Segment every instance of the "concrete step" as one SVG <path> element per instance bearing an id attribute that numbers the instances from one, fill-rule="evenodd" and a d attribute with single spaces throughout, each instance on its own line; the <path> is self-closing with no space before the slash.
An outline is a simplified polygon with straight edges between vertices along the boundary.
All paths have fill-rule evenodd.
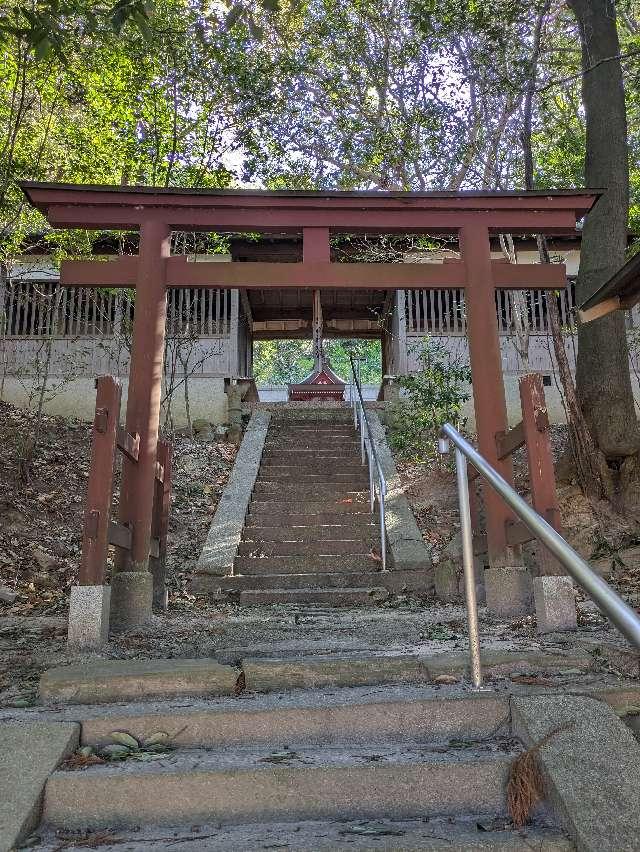
<path id="1" fill-rule="evenodd" d="M 245 541 L 241 542 L 238 548 L 238 557 L 296 557 L 303 558 L 309 556 L 354 556 L 358 555 L 367 559 L 371 548 L 371 542 L 363 539 L 354 539 L 342 541 L 330 541 L 315 540 L 294 542 L 290 541 L 261 542 Z"/>
<path id="2" fill-rule="evenodd" d="M 363 478 L 368 476 L 366 466 L 363 466 L 358 458 L 348 458 L 342 459 L 335 457 L 320 459 L 313 459 L 299 460 L 283 457 L 272 460 L 268 458 L 262 460 L 259 471 L 259 475 L 281 472 L 289 470 L 294 476 L 298 476 L 302 473 L 311 473 L 328 475 L 332 478 L 333 474 L 348 474 L 355 477 L 359 476 Z"/>
<path id="3" fill-rule="evenodd" d="M 113 844 L 105 838 L 100 845 L 101 852 L 115 852 L 156 849 L 160 852 L 173 852 L 177 849 L 194 852 L 262 852 L 266 849 L 281 849 L 287 852 L 344 852 L 359 851 L 407 852 L 415 850 L 430 852 L 550 852 L 575 852 L 575 845 L 556 830 L 544 824 L 528 825 L 521 833 L 510 829 L 508 821 L 497 816 L 489 817 L 485 814 L 473 814 L 460 817 L 442 816 L 425 819 L 403 820 L 377 819 L 371 820 L 322 820 L 230 825 L 211 824 L 199 825 L 196 833 L 188 825 L 170 825 L 164 828 L 165 839 L 160 839 L 154 827 L 125 829 L 118 829 Z M 60 849 L 60 836 L 50 829 L 39 833 L 42 839 L 38 845 L 39 852 L 55 852 Z M 488 830 L 479 830 L 478 824 L 491 826 Z"/>
<path id="4" fill-rule="evenodd" d="M 250 573 L 228 577 L 218 577 L 211 575 L 197 575 L 190 586 L 194 594 L 211 596 L 217 600 L 224 593 L 234 594 L 244 590 L 284 589 L 336 588 L 380 586 L 393 593 L 399 593 L 409 590 L 426 593 L 433 587 L 432 574 L 424 570 L 363 572 L 354 570 L 292 574 Z"/>
<path id="5" fill-rule="evenodd" d="M 334 437 L 340 439 L 351 440 L 360 433 L 355 430 L 352 420 L 348 425 L 338 425 L 334 426 L 328 425 L 306 426 L 295 426 L 283 428 L 277 426 L 269 428 L 267 439 L 274 438 L 307 439 L 322 439 Z"/>
<path id="6" fill-rule="evenodd" d="M 304 514 L 298 512 L 292 513 L 285 511 L 277 513 L 272 510 L 267 511 L 251 511 L 245 522 L 245 526 L 281 526 L 294 527 L 298 526 L 339 525 L 344 521 L 350 526 L 358 524 L 364 526 L 376 526 L 371 521 L 371 516 L 369 512 L 352 513 L 332 511 Z"/>
<path id="7" fill-rule="evenodd" d="M 334 464 L 346 462 L 352 465 L 356 463 L 362 465 L 359 452 L 351 448 L 347 449 L 341 448 L 328 447 L 324 448 L 304 449 L 273 448 L 265 449 L 262 456 L 263 464 L 303 465 L 316 460 L 326 460 Z"/>
<path id="8" fill-rule="evenodd" d="M 286 487 L 286 495 L 290 500 L 298 499 L 306 500 L 311 499 L 330 499 L 339 500 L 348 498 L 369 500 L 369 489 L 352 489 L 347 483 L 339 484 L 310 484 L 302 485 L 294 483 Z M 253 492 L 254 497 L 264 496 L 270 498 L 274 496 L 283 496 L 283 487 L 281 482 L 271 481 L 258 479 Z"/>
<path id="9" fill-rule="evenodd" d="M 316 433 L 307 435 L 299 436 L 294 434 L 290 435 L 285 434 L 269 436 L 268 434 L 265 444 L 266 448 L 276 447 L 297 449 L 311 449 L 315 447 L 330 447 L 332 446 L 359 449 L 360 445 L 359 433 L 353 432 L 352 436 L 331 433 L 323 434 Z"/>
<path id="10" fill-rule="evenodd" d="M 78 707 L 73 711 L 81 723 L 81 744 L 96 746 L 112 742 L 111 734 L 114 730 L 127 732 L 140 741 L 159 731 L 175 732 L 171 742 L 174 747 L 232 748 L 248 744 L 310 744 L 361 743 L 382 740 L 401 742 L 418 739 L 446 744 L 451 738 L 482 739 L 509 732 L 509 698 L 503 693 L 486 693 L 444 698 L 436 686 L 395 683 L 387 686 L 355 686 L 344 688 L 298 690 L 286 693 L 254 693 L 250 701 L 239 701 L 235 698 L 216 698 L 168 707 L 166 701 L 161 701 L 111 706 L 106 714 L 104 705 Z"/>
<path id="11" fill-rule="evenodd" d="M 282 418 L 277 416 L 272 419 L 272 428 L 338 428 L 346 426 L 353 426 L 354 421 L 353 418 L 352 409 L 346 409 L 337 416 L 329 416 L 324 412 L 320 412 L 316 415 L 309 416 L 283 417 Z"/>
<path id="12" fill-rule="evenodd" d="M 333 433 L 353 436 L 355 429 L 353 417 L 347 420 L 343 420 L 339 422 L 332 422 L 325 420 L 300 420 L 296 421 L 292 420 L 285 423 L 272 422 L 269 431 L 273 434 L 298 434 L 315 432 L 319 434 L 329 433 Z"/>
<path id="13" fill-rule="evenodd" d="M 382 581 L 380 573 L 358 571 L 354 569 L 353 571 L 331 572 L 279 573 L 275 574 L 269 573 L 259 574 L 247 572 L 243 574 L 230 577 L 218 578 L 218 585 L 222 592 L 251 591 L 262 591 L 272 589 L 296 589 L 301 590 L 340 589 L 357 587 L 364 588 L 381 585 Z"/>
<path id="14" fill-rule="evenodd" d="M 331 556 L 309 555 L 275 556 L 259 558 L 241 556 L 234 558 L 234 574 L 307 574 L 317 572 L 350 572 L 357 571 L 369 574 L 377 571 L 381 564 L 379 560 L 374 559 L 366 552 L 355 555 L 337 555 Z"/>
<path id="15" fill-rule="evenodd" d="M 341 515 L 365 515 L 370 518 L 376 517 L 371 513 L 369 500 L 358 499 L 349 496 L 339 500 L 333 499 L 327 499 L 323 501 L 302 501 L 298 499 L 274 500 L 268 500 L 252 499 L 249 508 L 250 515 L 261 514 L 285 514 L 294 510 L 296 514 L 310 515 L 331 513 Z M 286 493 L 279 496 L 289 498 Z"/>
<path id="16" fill-rule="evenodd" d="M 59 770 L 50 775 L 45 788 L 43 815 L 46 823 L 66 829 L 120 825 L 215 822 L 228 823 L 329 819 L 423 818 L 440 814 L 505 813 L 505 789 L 513 753 L 507 743 L 484 744 L 443 756 L 422 741 L 398 744 L 377 741 L 369 744 L 351 744 L 337 748 L 247 746 L 230 749 L 178 749 L 163 760 L 146 763 L 131 761 L 88 767 L 83 772 Z"/>
<path id="17" fill-rule="evenodd" d="M 240 605 L 303 604 L 317 604 L 334 607 L 372 607 L 377 606 L 379 601 L 388 598 L 387 589 L 379 585 L 366 588 L 351 587 L 322 589 L 280 589 L 276 588 L 264 590 L 256 589 L 245 590 L 240 592 Z"/>
<path id="18" fill-rule="evenodd" d="M 258 481 L 269 481 L 294 480 L 300 483 L 311 484 L 316 483 L 323 484 L 346 483 L 355 488 L 368 488 L 368 474 L 361 467 L 359 473 L 338 471 L 339 472 L 313 471 L 294 466 L 282 466 L 272 466 L 268 468 L 261 468 L 258 475 Z"/>
<path id="19" fill-rule="evenodd" d="M 372 524 L 363 524 L 353 523 L 358 516 L 344 516 L 344 522 L 332 525 L 324 525 L 310 524 L 306 526 L 290 527 L 287 522 L 284 527 L 277 525 L 254 523 L 245 524 L 242 535 L 243 541 L 256 543 L 267 542 L 365 542 L 374 543 L 379 541 L 379 530 Z"/>

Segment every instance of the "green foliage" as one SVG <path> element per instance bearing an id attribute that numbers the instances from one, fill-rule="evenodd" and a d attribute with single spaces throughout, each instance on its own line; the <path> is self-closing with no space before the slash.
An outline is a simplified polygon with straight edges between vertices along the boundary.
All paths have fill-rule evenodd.
<path id="1" fill-rule="evenodd" d="M 103 28 L 107 27 L 118 36 L 129 20 L 135 25 L 146 40 L 151 41 L 150 17 L 154 7 L 152 0 L 118 0 L 114 3 L 95 3 L 84 0 L 42 0 L 29 5 L 15 5 L 0 17 L 0 37 L 12 36 L 22 41 L 29 49 L 37 60 L 48 60 L 54 55 L 63 62 L 67 60 L 69 51 L 77 37 L 96 34 Z"/>
<path id="2" fill-rule="evenodd" d="M 405 393 L 404 398 L 391 410 L 389 435 L 391 444 L 401 457 L 424 462 L 435 455 L 439 429 L 446 421 L 461 429 L 464 425 L 462 407 L 469 397 L 468 388 L 471 378 L 469 367 L 450 354 L 443 344 L 433 339 L 426 339 L 419 354 L 420 370 L 398 380 Z"/>
<path id="3" fill-rule="evenodd" d="M 254 343 L 253 374 L 258 384 L 275 385 L 284 385 L 301 381 L 311 371 L 313 364 L 310 340 L 267 340 Z"/>
<path id="4" fill-rule="evenodd" d="M 255 342 L 254 349 L 253 370 L 257 383 L 265 385 L 284 385 L 301 381 L 312 371 L 313 361 L 310 340 L 271 340 Z M 348 381 L 351 374 L 349 356 L 350 352 L 360 359 L 362 381 L 366 384 L 375 384 L 381 381 L 381 350 L 379 341 L 355 340 L 324 340 L 325 353 L 333 370 L 342 378 Z"/>

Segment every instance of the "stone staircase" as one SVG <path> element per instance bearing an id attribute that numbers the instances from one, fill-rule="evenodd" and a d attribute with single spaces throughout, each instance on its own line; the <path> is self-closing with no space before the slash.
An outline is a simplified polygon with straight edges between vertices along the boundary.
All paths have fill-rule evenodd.
<path id="1" fill-rule="evenodd" d="M 397 684 L 359 689 L 307 690 L 252 695 L 249 700 L 227 697 L 179 702 L 77 707 L 67 711 L 81 723 L 81 744 L 99 749 L 112 742 L 112 731 L 127 732 L 141 743 L 161 731 L 170 733 L 170 751 L 159 760 L 126 760 L 72 770 L 61 767 L 46 782 L 41 836 L 59 840 L 54 831 L 113 830 L 119 848 L 146 849 L 146 837 L 154 838 L 157 848 L 244 850 L 279 848 L 292 850 L 425 849 L 453 852 L 522 852 L 533 849 L 549 852 L 569 852 L 575 848 L 543 808 L 523 833 L 514 830 L 507 816 L 505 791 L 511 762 L 524 749 L 511 728 L 508 697 L 493 694 L 445 699 L 431 688 Z M 108 835 L 101 845 L 109 848 Z"/>
<path id="2" fill-rule="evenodd" d="M 338 606 L 372 606 L 388 593 L 380 581 L 381 557 L 377 516 L 370 513 L 367 467 L 361 464 L 359 437 L 354 428 L 351 410 L 346 406 L 342 408 L 307 409 L 301 408 L 285 409 L 272 417 L 238 553 L 234 561 L 234 575 L 219 579 L 222 592 L 236 593 L 241 604 L 304 603 Z"/>

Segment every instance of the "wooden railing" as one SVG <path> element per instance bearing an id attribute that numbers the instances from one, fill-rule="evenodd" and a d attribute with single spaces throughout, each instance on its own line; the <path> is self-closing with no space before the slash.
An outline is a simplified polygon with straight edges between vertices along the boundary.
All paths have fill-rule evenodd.
<path id="1" fill-rule="evenodd" d="M 79 574 L 79 585 L 104 585 L 107 567 L 108 549 L 111 544 L 126 551 L 131 548 L 132 529 L 128 527 L 111 519 L 114 487 L 114 477 L 117 453 L 121 453 L 134 463 L 139 459 L 139 436 L 128 433 L 120 425 L 121 385 L 113 376 L 101 376 L 96 381 L 97 393 L 92 435 L 91 458 L 84 515 L 81 564 Z M 167 538 L 171 488 L 172 447 L 170 443 L 160 440 L 157 446 L 157 455 L 149 567 L 153 577 L 154 604 L 162 609 L 166 606 L 166 594 L 165 590 Z"/>
<path id="2" fill-rule="evenodd" d="M 526 448 L 532 506 L 557 532 L 562 533 L 560 514 L 556 490 L 554 467 L 550 436 L 550 427 L 541 375 L 529 374 L 519 380 L 522 420 L 510 430 L 495 437 L 498 460 L 507 459 L 520 448 Z M 471 521 L 474 534 L 474 552 L 479 555 L 487 551 L 486 537 L 480 532 L 479 511 L 475 487 L 470 487 L 470 499 Z M 514 548 L 536 538 L 522 522 L 510 521 L 507 525 L 507 543 Z M 543 549 L 537 558 L 541 574 L 554 574 L 561 573 L 553 556 Z M 473 468 L 469 468 L 470 484 L 478 477 L 478 472 Z"/>

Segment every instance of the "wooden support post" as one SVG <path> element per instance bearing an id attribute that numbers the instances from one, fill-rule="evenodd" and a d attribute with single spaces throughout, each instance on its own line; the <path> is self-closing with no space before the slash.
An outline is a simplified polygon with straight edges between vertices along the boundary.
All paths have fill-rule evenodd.
<path id="1" fill-rule="evenodd" d="M 230 291 L 229 341 L 229 357 L 228 374 L 230 379 L 235 379 L 243 373 L 239 361 L 240 306 L 239 290 L 234 289 Z"/>
<path id="2" fill-rule="evenodd" d="M 157 458 L 159 467 L 162 471 L 162 478 L 156 477 L 154 487 L 154 500 L 152 534 L 152 540 L 158 542 L 157 556 L 150 557 L 150 566 L 153 579 L 153 603 L 156 608 L 162 611 L 166 610 L 167 603 L 166 582 L 166 571 L 167 537 L 171 495 L 172 469 L 172 446 L 169 442 L 162 440 L 158 442 Z"/>
<path id="3" fill-rule="evenodd" d="M 317 289 L 313 291 L 313 308 L 312 331 L 312 349 L 314 361 L 314 371 L 319 372 L 323 369 L 324 363 L 323 334 L 323 319 L 321 299 L 321 291 Z"/>
<path id="4" fill-rule="evenodd" d="M 101 376 L 96 380 L 97 393 L 92 438 L 90 471 L 88 480 L 83 529 L 82 556 L 79 574 L 79 585 L 99 586 L 104 584 L 107 558 L 115 460 L 117 445 L 121 404 L 121 388 L 119 382 L 111 376 Z"/>
<path id="5" fill-rule="evenodd" d="M 483 224 L 463 226 L 460 230 L 460 243 L 467 276 L 465 298 L 475 414 L 479 451 L 493 467 L 497 469 L 508 482 L 513 482 L 512 465 L 510 459 L 499 460 L 496 444 L 496 436 L 507 431 L 507 414 L 496 313 L 488 228 Z M 501 498 L 490 488 L 485 488 L 484 495 L 489 563 L 493 567 L 504 566 L 513 561 L 513 554 L 507 543 L 506 524 L 511 515 Z"/>
<path id="6" fill-rule="evenodd" d="M 522 420 L 528 459 L 532 503 L 537 512 L 560 533 L 562 532 L 555 482 L 555 476 L 549 430 L 549 423 L 542 378 L 539 374 L 531 374 L 520 378 L 519 385 L 523 420 Z M 539 572 L 543 575 L 557 575 L 566 573 L 556 559 L 544 548 L 539 548 Z"/>
<path id="7" fill-rule="evenodd" d="M 139 435 L 139 452 L 137 462 L 124 456 L 119 514 L 120 521 L 132 529 L 132 544 L 129 552 L 120 549 L 118 555 L 118 571 L 112 584 L 112 626 L 122 631 L 148 621 L 151 615 L 152 595 L 151 575 L 148 573 L 160 413 L 161 388 L 163 372 L 166 313 L 166 262 L 169 255 L 170 227 L 151 218 L 141 224 L 139 255 L 137 267 L 136 296 L 126 418 L 127 433 Z"/>
<path id="8" fill-rule="evenodd" d="M 303 228 L 303 262 L 330 262 L 329 228 Z M 319 289 L 314 289 L 312 294 L 313 302 L 313 311 L 312 332 L 314 367 L 315 372 L 322 371 L 324 364 L 323 335 L 323 321 L 321 299 L 321 293 Z"/>

